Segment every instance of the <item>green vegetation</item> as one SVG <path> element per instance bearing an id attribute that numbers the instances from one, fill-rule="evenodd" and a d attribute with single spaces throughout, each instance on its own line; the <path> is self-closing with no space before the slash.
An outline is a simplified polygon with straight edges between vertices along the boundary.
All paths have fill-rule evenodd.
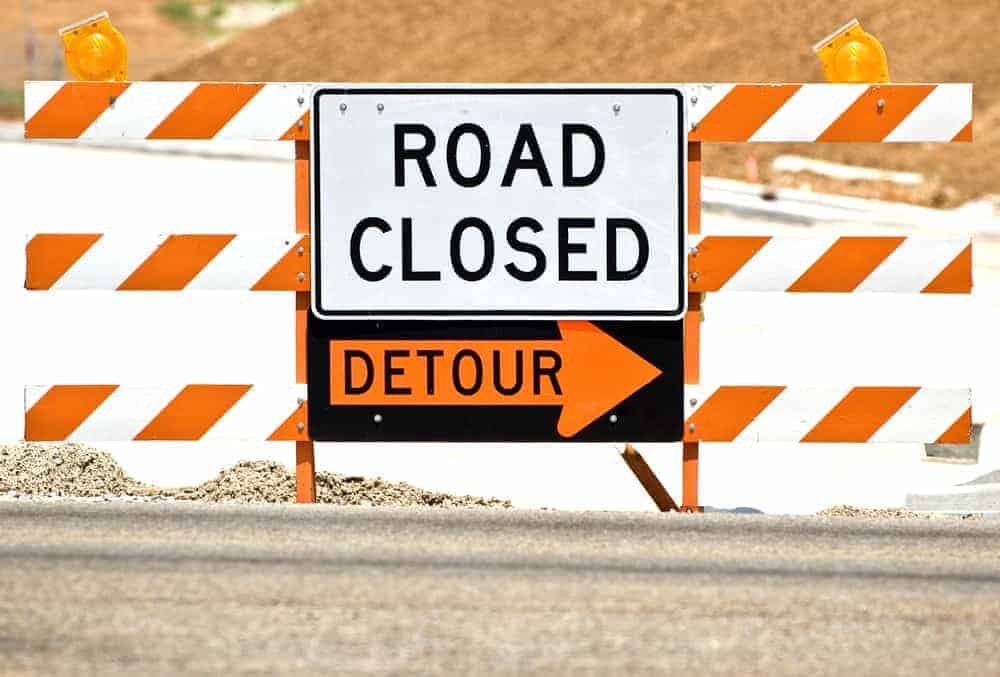
<path id="1" fill-rule="evenodd" d="M 155 8 L 159 14 L 169 20 L 191 29 L 209 32 L 216 30 L 216 23 L 226 12 L 227 0 L 213 0 L 209 3 L 196 3 L 191 0 L 162 0 Z"/>
<path id="2" fill-rule="evenodd" d="M 19 89 L 11 90 L 0 87 L 0 119 L 5 118 L 21 118 L 23 115 L 24 106 L 23 89 Z"/>
<path id="3" fill-rule="evenodd" d="M 198 13 L 193 3 L 189 0 L 162 0 L 156 7 L 156 11 L 162 16 L 177 23 L 192 24 L 196 23 L 198 19 Z"/>
<path id="4" fill-rule="evenodd" d="M 226 12 L 228 5 L 239 4 L 241 0 L 213 0 L 209 1 L 187 0 L 161 0 L 156 6 L 156 11 L 165 18 L 189 29 L 211 33 L 218 30 L 217 22 Z M 302 0 L 269 0 L 272 5 L 296 4 Z"/>

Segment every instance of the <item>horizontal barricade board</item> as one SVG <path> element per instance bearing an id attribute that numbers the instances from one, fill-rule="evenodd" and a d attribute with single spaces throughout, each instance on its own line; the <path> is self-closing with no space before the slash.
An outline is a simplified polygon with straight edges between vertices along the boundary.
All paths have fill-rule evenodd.
<path id="1" fill-rule="evenodd" d="M 929 84 L 675 84 L 663 83 L 686 91 L 689 109 L 690 142 L 950 142 L 972 140 L 972 85 L 967 83 Z M 25 83 L 25 137 L 37 139 L 174 139 L 307 140 L 310 132 L 309 114 L 312 83 L 124 82 L 82 82 L 32 81 Z"/>

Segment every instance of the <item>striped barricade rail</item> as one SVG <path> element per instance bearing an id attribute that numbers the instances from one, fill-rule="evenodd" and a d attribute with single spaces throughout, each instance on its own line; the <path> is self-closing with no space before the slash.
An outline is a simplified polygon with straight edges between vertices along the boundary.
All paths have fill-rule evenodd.
<path id="1" fill-rule="evenodd" d="M 309 236 L 209 234 L 136 235 L 68 234 L 43 233 L 32 236 L 26 248 L 26 288 L 30 290 L 86 290 L 153 291 L 205 290 L 308 291 L 310 284 Z M 690 291 L 958 293 L 969 293 L 972 286 L 972 250 L 969 238 L 871 237 L 851 236 L 845 237 L 691 236 L 688 263 Z"/>
<path id="2" fill-rule="evenodd" d="M 255 234 L 251 235 L 219 234 L 126 235 L 112 234 L 63 234 L 45 233 L 31 236 L 26 248 L 26 288 L 30 290 L 109 290 L 132 291 L 229 290 L 260 291 L 308 291 L 310 284 L 310 262 L 309 239 L 307 235 Z"/>
<path id="3" fill-rule="evenodd" d="M 692 236 L 689 241 L 689 291 L 696 292 L 736 291 L 774 292 L 826 292 L 969 293 L 972 287 L 972 246 L 969 238 L 875 237 L 845 236 L 776 237 L 762 236 Z"/>
<path id="4" fill-rule="evenodd" d="M 308 441 L 306 390 L 305 384 L 281 386 L 258 386 L 243 384 L 196 384 L 154 387 L 92 384 L 75 385 L 28 386 L 25 390 L 25 439 L 36 441 L 153 441 L 157 440 L 188 441 L 203 440 Z"/>
<path id="5" fill-rule="evenodd" d="M 905 387 L 687 386 L 686 441 L 733 442 L 898 442 L 955 443 L 968 442 L 971 422 L 969 389 Z M 271 440 L 305 440 L 305 390 L 304 386 L 277 387 L 198 384 L 179 387 L 138 387 L 118 385 L 73 385 L 29 386 L 25 393 L 25 427 L 28 440 L 126 441 L 228 439 Z"/>
<path id="6" fill-rule="evenodd" d="M 691 142 L 935 142 L 972 141 L 972 84 L 774 84 L 712 84 L 675 84 L 689 94 Z M 124 82 L 101 83 L 36 81 L 25 84 L 25 131 L 27 138 L 96 139 L 176 139 L 306 140 L 309 136 L 309 96 L 313 85 L 306 83 Z"/>
<path id="7" fill-rule="evenodd" d="M 685 441 L 728 442 L 832 442 L 847 443 L 892 442 L 968 443 L 971 426 L 970 389 L 887 386 L 724 386 L 690 385 L 685 388 L 686 402 Z"/>

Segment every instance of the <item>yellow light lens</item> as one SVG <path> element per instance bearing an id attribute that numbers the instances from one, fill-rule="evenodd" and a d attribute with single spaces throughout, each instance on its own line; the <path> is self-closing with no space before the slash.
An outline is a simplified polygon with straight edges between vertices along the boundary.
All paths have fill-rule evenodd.
<path id="1" fill-rule="evenodd" d="M 106 11 L 102 13 L 72 25 L 60 29 L 59 33 L 64 45 L 64 51 L 67 68 L 76 79 L 86 81 L 122 81 L 127 79 L 128 54 L 127 45 L 123 37 L 112 25 Z"/>
<path id="2" fill-rule="evenodd" d="M 814 50 L 821 62 L 827 81 L 837 83 L 883 83 L 889 81 L 888 63 L 884 49 L 877 39 L 862 29 L 858 21 L 855 19 L 850 22 L 814 46 Z"/>

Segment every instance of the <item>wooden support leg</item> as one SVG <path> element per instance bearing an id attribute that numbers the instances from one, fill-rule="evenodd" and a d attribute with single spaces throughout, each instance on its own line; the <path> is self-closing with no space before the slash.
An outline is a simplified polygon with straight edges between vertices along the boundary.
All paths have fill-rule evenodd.
<path id="1" fill-rule="evenodd" d="M 296 233 L 308 233 L 310 221 L 310 192 L 309 188 L 310 174 L 310 150 L 308 141 L 295 141 L 295 217 Z M 301 503 L 312 503 L 316 501 L 315 482 L 314 445 L 312 441 L 296 442 L 296 502 Z M 307 383 L 306 341 L 310 296 L 308 292 L 296 292 L 295 330 L 296 382 L 300 384 Z"/>
<path id="2" fill-rule="evenodd" d="M 631 444 L 627 444 L 622 455 L 623 459 L 647 492 L 661 512 L 678 511 L 678 506 L 641 455 Z"/>
<path id="3" fill-rule="evenodd" d="M 678 510 L 689 512 L 704 512 L 699 503 L 698 491 L 699 473 L 699 442 L 684 442 L 683 447 L 682 474 L 682 504 L 679 508 L 641 456 L 631 445 L 627 444 L 622 457 L 661 511 Z M 702 306 L 702 293 L 688 293 L 688 309 L 684 322 L 684 358 L 685 384 L 697 384 L 700 380 L 700 336 L 703 317 Z M 692 234 L 701 233 L 701 142 L 692 142 L 688 144 L 688 191 L 687 195 L 688 209 L 688 232 Z"/>

